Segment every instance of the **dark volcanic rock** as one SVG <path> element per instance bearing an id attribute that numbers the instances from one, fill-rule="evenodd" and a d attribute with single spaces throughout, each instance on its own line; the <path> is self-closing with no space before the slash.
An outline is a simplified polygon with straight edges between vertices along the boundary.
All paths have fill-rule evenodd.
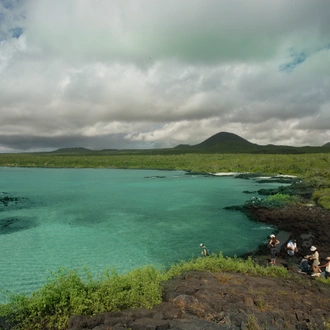
<path id="1" fill-rule="evenodd" d="M 0 218 L 0 235 L 10 234 L 11 233 L 23 230 L 26 230 L 34 227 L 38 225 L 35 219 L 31 217 L 27 217 L 21 216 L 19 217 L 14 217 Z"/>
<path id="2" fill-rule="evenodd" d="M 1 192 L 0 195 L 0 206 L 7 206 L 17 204 L 22 201 L 27 200 L 27 198 L 21 197 L 9 196 L 7 192 Z"/>
<path id="3" fill-rule="evenodd" d="M 247 211 L 251 219 L 273 225 L 281 229 L 291 232 L 291 236 L 297 239 L 299 250 L 298 256 L 302 256 L 310 253 L 309 249 L 311 245 L 315 245 L 319 250 L 321 259 L 324 259 L 330 255 L 330 234 L 329 230 L 330 220 L 330 212 L 320 207 L 314 206 L 306 206 L 296 204 L 298 205 L 290 205 L 280 209 L 274 209 L 255 207 L 249 207 Z M 284 247 L 281 253 L 285 253 Z"/>
<path id="4" fill-rule="evenodd" d="M 325 322 L 330 319 L 330 287 L 306 277 L 282 278 L 267 278 L 247 276 L 242 274 L 222 273 L 189 272 L 164 283 L 164 289 L 163 302 L 151 310 L 144 309 L 128 310 L 117 312 L 104 313 L 93 317 L 79 316 L 74 316 L 70 318 L 68 330 L 89 329 L 97 330 L 106 329 L 159 330 L 164 329 L 190 330 L 211 329 L 325 329 Z"/>
<path id="5" fill-rule="evenodd" d="M 0 198 L 0 205 L 3 204 L 1 205 L 7 206 L 11 203 L 16 203 L 18 202 L 18 198 L 16 197 L 11 197 L 6 195 L 6 193 L 1 193 Z"/>

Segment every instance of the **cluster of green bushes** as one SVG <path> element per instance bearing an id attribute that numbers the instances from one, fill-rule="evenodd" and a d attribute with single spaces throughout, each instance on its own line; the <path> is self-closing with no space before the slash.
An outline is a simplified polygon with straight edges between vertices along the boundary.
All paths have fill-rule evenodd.
<path id="1" fill-rule="evenodd" d="M 311 178 L 321 173 L 324 179 L 330 180 L 330 171 L 329 167 L 330 157 L 330 153 L 314 154 L 238 154 L 223 154 L 217 153 L 207 154 L 203 153 L 179 154 L 161 154 L 151 155 L 131 153 L 123 154 L 75 154 L 61 155 L 50 153 L 27 153 L 25 154 L 0 154 L 0 166 L 44 167 L 95 168 L 130 168 L 153 169 L 167 169 L 191 171 L 208 173 L 225 172 L 247 172 L 269 174 L 276 174 L 280 173 L 300 176 L 300 178 L 310 174 Z"/>
<path id="2" fill-rule="evenodd" d="M 320 206 L 321 206 L 326 209 L 330 210 L 330 188 L 327 188 L 323 189 L 319 189 L 314 191 L 312 198 L 315 203 Z"/>
<path id="3" fill-rule="evenodd" d="M 304 177 L 305 182 L 312 187 L 314 192 L 312 198 L 313 201 L 318 205 L 330 210 L 330 180 L 329 169 L 324 169 L 320 170 L 315 169 L 308 171 Z"/>
<path id="4" fill-rule="evenodd" d="M 277 193 L 278 194 L 268 196 L 266 199 L 263 199 L 255 196 L 246 201 L 244 205 L 247 207 L 251 206 L 269 208 L 281 208 L 286 205 L 290 203 L 294 203 L 296 201 L 296 197 L 285 194 Z"/>
<path id="5" fill-rule="evenodd" d="M 110 272 L 106 270 L 102 275 L 95 279 L 86 268 L 83 272 L 62 269 L 52 274 L 43 287 L 30 295 L 11 295 L 8 303 L 0 305 L 0 315 L 16 325 L 15 329 L 54 329 L 59 330 L 67 328 L 68 320 L 71 315 L 93 315 L 104 312 L 140 307 L 151 308 L 161 302 L 162 294 L 162 282 L 188 271 L 235 272 L 258 276 L 288 276 L 287 269 L 280 267 L 263 267 L 257 264 L 251 259 L 244 260 L 242 259 L 225 257 L 221 254 L 214 254 L 210 257 L 193 259 L 187 262 L 182 262 L 174 265 L 167 270 L 158 270 L 153 267 L 140 268 L 126 274 L 119 275 L 114 271 Z"/>

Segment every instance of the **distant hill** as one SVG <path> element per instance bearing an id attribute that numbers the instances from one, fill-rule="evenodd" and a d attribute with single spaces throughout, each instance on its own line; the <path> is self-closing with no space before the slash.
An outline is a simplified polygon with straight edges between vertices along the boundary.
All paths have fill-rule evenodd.
<path id="1" fill-rule="evenodd" d="M 212 147 L 218 144 L 227 143 L 242 143 L 251 144 L 250 142 L 239 136 L 233 133 L 224 132 L 220 132 L 216 134 L 207 139 L 200 143 L 192 146 L 187 144 L 181 144 L 175 147 L 175 148 L 194 147 Z"/>
<path id="2" fill-rule="evenodd" d="M 175 148 L 183 150 L 188 150 L 193 151 L 193 150 L 201 152 L 227 152 L 225 153 L 234 152 L 246 152 L 246 150 L 254 150 L 258 148 L 258 145 L 254 144 L 239 136 L 233 133 L 225 132 L 220 132 L 198 144 L 192 146 L 183 144 L 179 145 Z"/>
<path id="3" fill-rule="evenodd" d="M 263 154 L 291 154 L 330 152 L 330 142 L 322 146 L 316 147 L 304 146 L 306 147 L 296 147 L 270 144 L 268 145 L 260 145 L 252 143 L 245 139 L 233 133 L 225 132 L 220 132 L 195 145 L 181 144 L 173 148 L 147 149 L 134 149 L 130 150 L 122 149 L 111 149 L 93 150 L 81 147 L 61 148 L 51 152 L 61 155 L 80 155 L 84 154 L 93 155 L 136 154 L 144 155 L 157 154 L 173 154 L 196 153 L 240 153 Z"/>
<path id="4" fill-rule="evenodd" d="M 81 147 L 71 147 L 69 148 L 60 148 L 54 151 L 51 152 L 54 153 L 62 153 L 60 154 L 67 153 L 84 153 L 93 152 L 93 151 L 87 148 Z"/>
<path id="5" fill-rule="evenodd" d="M 215 153 L 243 153 L 266 154 L 293 154 L 308 153 L 325 152 L 329 151 L 323 149 L 330 147 L 330 142 L 321 147 L 312 147 L 308 146 L 302 147 L 294 147 L 290 146 L 269 144 L 270 145 L 260 145 L 252 143 L 245 139 L 233 133 L 225 132 L 219 132 L 199 144 L 191 145 L 182 144 L 175 147 L 176 150 L 182 152 L 192 152 Z"/>
<path id="6" fill-rule="evenodd" d="M 199 144 L 195 145 L 194 146 L 194 147 L 199 148 L 205 148 L 214 147 L 219 145 L 228 144 L 240 146 L 247 146 L 251 147 L 256 145 L 237 135 L 233 133 L 224 132 L 220 132 L 212 136 Z"/>

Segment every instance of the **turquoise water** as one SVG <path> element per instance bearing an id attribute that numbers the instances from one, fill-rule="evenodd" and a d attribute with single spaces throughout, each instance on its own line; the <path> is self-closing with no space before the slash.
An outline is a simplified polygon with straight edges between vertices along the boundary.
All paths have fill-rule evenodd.
<path id="1" fill-rule="evenodd" d="M 254 249 L 272 232 L 272 227 L 250 221 L 243 213 L 224 210 L 225 206 L 242 204 L 254 194 L 244 194 L 243 191 L 255 191 L 261 188 L 277 188 L 277 183 L 259 184 L 253 179 L 247 180 L 230 177 L 211 177 L 199 175 L 188 175 L 184 172 L 174 171 L 90 169 L 0 168 L 0 196 L 19 197 L 17 204 L 13 202 L 6 206 L 0 204 L 0 290 L 8 290 L 14 293 L 31 292 L 41 287 L 50 271 L 56 271 L 61 267 L 83 269 L 85 265 L 95 274 L 100 273 L 106 268 L 114 268 L 121 273 L 146 265 L 152 264 L 158 267 L 165 267 L 174 262 L 189 259 L 200 255 L 199 243 L 203 242 L 215 252 L 221 251 L 228 256 L 238 255 Z"/>

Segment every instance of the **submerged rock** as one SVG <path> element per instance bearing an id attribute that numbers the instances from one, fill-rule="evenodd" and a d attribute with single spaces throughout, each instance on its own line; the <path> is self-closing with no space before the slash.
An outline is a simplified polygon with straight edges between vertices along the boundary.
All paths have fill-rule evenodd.
<path id="1" fill-rule="evenodd" d="M 2 193 L 0 199 L 0 204 L 5 205 L 3 206 L 7 206 L 11 203 L 16 203 L 18 202 L 18 198 L 16 197 L 10 197 L 6 195 L 4 196 L 5 193 Z"/>
<path id="2" fill-rule="evenodd" d="M 21 197 L 9 196 L 7 192 L 3 192 L 1 193 L 0 194 L 0 206 L 6 207 L 14 205 L 16 206 L 19 202 L 21 202 L 28 199 L 27 198 L 23 197 Z"/>
<path id="3" fill-rule="evenodd" d="M 0 220 L 0 235 L 10 234 L 17 231 L 26 230 L 37 226 L 36 220 L 34 218 L 28 217 L 9 217 L 1 219 Z"/>

